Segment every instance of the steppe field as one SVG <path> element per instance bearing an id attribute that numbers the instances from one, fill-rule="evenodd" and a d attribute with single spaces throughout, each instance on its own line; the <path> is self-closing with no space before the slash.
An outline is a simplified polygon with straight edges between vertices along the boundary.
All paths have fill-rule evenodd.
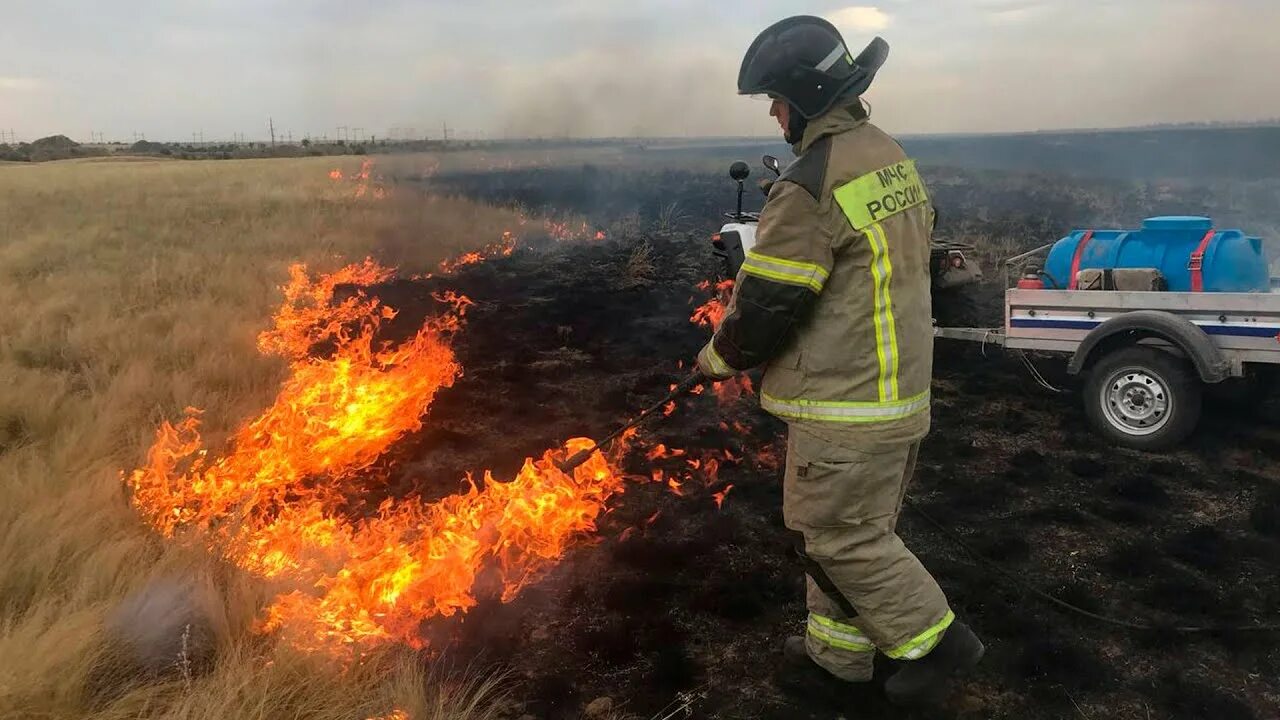
<path id="1" fill-rule="evenodd" d="M 803 573 L 780 515 L 785 426 L 760 411 L 751 376 L 666 404 L 639 432 L 569 475 L 554 468 L 576 437 L 602 437 L 683 378 L 724 302 L 708 240 L 735 202 L 727 163 L 740 158 L 761 178 L 760 153 L 787 151 L 778 144 L 629 143 L 333 158 L 203 161 L 120 159 L 0 165 L 0 718 L 426 720 L 919 719 L 1269 720 L 1280 715 L 1280 656 L 1275 633 L 1237 630 L 1278 622 L 1280 543 L 1280 396 L 1273 385 L 1233 385 L 1209 396 L 1200 429 L 1177 450 L 1156 454 L 1106 447 L 1091 430 L 1062 362 L 1031 356 L 1038 383 L 1020 357 L 990 346 L 939 341 L 936 350 L 932 432 L 923 445 L 911 500 L 898 529 L 989 648 L 982 666 L 937 711 L 909 713 L 889 706 L 879 690 L 779 672 L 779 641 L 804 627 Z M 1043 139 L 914 141 L 939 215 L 938 238 L 970 244 L 988 275 L 976 290 L 985 325 L 1000 325 L 1004 284 L 995 262 L 1083 227 L 1134 227 L 1147 215 L 1202 213 L 1274 240 L 1280 227 L 1279 179 L 1255 163 L 1230 178 L 1176 175 L 1176 163 L 1141 173 L 1114 148 L 1127 140 L 1076 135 L 1031 153 Z M 1112 175 L 1078 175 L 1089 153 L 1113 159 Z M 1032 589 L 1086 611 L 1065 611 Z M 748 183 L 747 210 L 764 200 Z"/>
<path id="2" fill-rule="evenodd" d="M 331 169 L 358 176 L 360 159 L 234 161 L 74 161 L 0 168 L 0 558 L 0 718 L 365 718 L 401 708 L 418 718 L 489 718 L 473 700 L 493 686 L 455 687 L 443 695 L 412 655 L 391 651 L 344 672 L 249 633 L 262 592 L 197 549 L 159 540 L 131 509 L 121 473 L 140 464 L 161 420 L 179 417 L 186 406 L 204 407 L 205 428 L 216 438 L 270 402 L 286 370 L 282 362 L 257 353 L 254 338 L 267 325 L 293 262 L 326 272 L 371 254 L 408 271 L 428 270 L 445 257 L 497 240 L 517 222 L 516 214 L 461 200 L 438 199 L 405 188 L 375 198 L 373 186 L 358 196 L 360 181 L 332 180 Z M 144 682 L 130 673 L 111 677 L 113 649 L 102 633 L 104 621 L 123 599 L 156 577 L 198 577 L 201 602 L 215 622 L 217 659 L 210 671 L 194 680 L 180 672 Z"/>

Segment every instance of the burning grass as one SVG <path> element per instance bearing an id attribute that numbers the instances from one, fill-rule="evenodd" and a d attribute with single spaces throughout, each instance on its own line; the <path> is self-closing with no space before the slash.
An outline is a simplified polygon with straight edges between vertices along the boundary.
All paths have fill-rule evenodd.
<path id="1" fill-rule="evenodd" d="M 258 629 L 282 635 L 295 647 L 347 658 L 391 639 L 422 648 L 421 622 L 462 612 L 476 605 L 477 586 L 487 586 L 506 601 L 559 559 L 573 539 L 592 528 L 610 496 L 623 490 L 621 474 L 598 452 L 570 475 L 558 470 L 554 462 L 593 444 L 581 438 L 527 461 L 511 482 L 496 482 L 487 470 L 480 486 L 429 505 L 416 498 L 383 501 L 375 510 L 352 512 L 348 496 L 386 481 L 372 465 L 401 437 L 420 429 L 437 391 L 450 386 L 461 371 L 450 344 L 471 301 L 454 293 L 436 295 L 444 307 L 403 344 L 375 340 L 383 320 L 394 318 L 398 311 L 361 291 L 338 304 L 333 297 L 338 282 L 368 286 L 389 278 L 390 271 L 369 261 L 312 280 L 296 265 L 273 327 L 259 335 L 259 348 L 288 357 L 291 371 L 269 409 L 237 429 L 224 455 L 210 455 L 201 440 L 197 410 L 177 425 L 163 422 L 144 467 L 129 476 L 133 502 L 161 535 L 191 538 L 242 568 L 271 582 L 277 592 Z M 333 348 L 316 356 L 316 346 Z"/>
<path id="2" fill-rule="evenodd" d="M 340 673 L 250 636 L 260 591 L 199 552 L 157 540 L 129 507 L 117 473 L 142 458 L 157 425 L 191 405 L 203 407 L 204 443 L 221 447 L 236 424 L 268 407 L 291 368 L 256 351 L 256 339 L 278 297 L 278 286 L 295 260 L 326 270 L 371 252 L 409 272 L 432 272 L 443 259 L 501 240 L 521 219 L 518 214 L 387 186 L 380 198 L 329 179 L 332 159 L 294 161 L 82 163 L 5 167 L 0 174 L 0 433 L 0 715 L 8 717 L 365 717 L 397 707 L 434 707 L 418 717 L 486 717 L 482 707 L 466 708 L 473 693 L 451 699 L 420 685 L 417 671 L 392 655 L 371 659 L 382 671 Z M 206 577 L 200 600 L 211 612 L 218 659 L 209 674 L 191 679 L 179 674 L 133 688 L 100 672 L 107 647 L 102 624 L 121 598 L 157 578 L 176 574 Z M 91 676 L 115 688 L 97 701 L 84 693 Z M 360 175 L 358 159 L 338 168 L 346 175 Z"/>

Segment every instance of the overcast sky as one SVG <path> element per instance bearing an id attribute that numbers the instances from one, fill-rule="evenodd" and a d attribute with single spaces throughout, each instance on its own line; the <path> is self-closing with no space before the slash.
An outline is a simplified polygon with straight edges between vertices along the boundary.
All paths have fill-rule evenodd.
<path id="1" fill-rule="evenodd" d="M 776 132 L 765 104 L 734 95 L 741 55 L 757 33 L 776 19 L 801 12 L 826 16 L 838 25 L 855 54 L 877 33 L 893 48 L 869 95 L 875 121 L 893 133 L 978 132 L 1280 117 L 1280 0 L 879 0 L 878 5 L 760 0 L 341 0 L 121 0 L 109 2 L 7 0 L 0 15 L 0 129 L 27 140 L 57 132 L 85 141 L 92 130 L 112 139 L 188 140 L 201 129 L 206 139 L 266 137 L 269 116 L 279 132 L 335 136 L 340 125 L 383 136 L 396 126 L 439 137 L 442 122 L 468 136 L 759 135 Z"/>

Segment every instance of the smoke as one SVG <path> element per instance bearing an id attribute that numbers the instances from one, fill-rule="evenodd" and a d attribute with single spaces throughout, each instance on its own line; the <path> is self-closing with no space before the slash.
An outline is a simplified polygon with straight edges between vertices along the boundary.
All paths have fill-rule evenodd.
<path id="1" fill-rule="evenodd" d="M 743 52 L 760 29 L 799 9 L 749 0 L 734 3 L 634 2 L 559 0 L 520 4 L 490 0 L 455 3 L 397 0 L 361 5 L 322 3 L 300 8 L 246 3 L 182 4 L 179 13 L 157 10 L 123 15 L 102 4 L 83 7 L 76 24 L 65 24 L 55 4 L 18 3 L 0 30 L 0 103 L 7 125 L 31 137 L 63 131 L 76 138 L 90 128 L 123 137 L 140 130 L 153 139 L 184 138 L 201 129 L 211 138 L 238 132 L 264 138 L 268 116 L 277 128 L 320 135 L 355 126 L 380 136 L 394 126 L 438 137 L 445 122 L 463 136 L 774 135 L 766 110 L 735 96 L 736 71 Z M 1082 2 L 1063 0 L 926 0 L 850 6 L 831 0 L 804 9 L 833 19 L 855 52 L 878 33 L 894 48 L 870 93 L 877 122 L 892 132 L 980 132 L 1280 117 L 1280 47 L 1272 37 L 1280 22 L 1280 4 L 1271 0 L 1141 0 Z"/>
<path id="2" fill-rule="evenodd" d="M 895 49 L 872 91 L 879 94 L 880 122 L 898 132 L 995 132 L 1063 128 L 1111 127 L 1169 123 L 1280 117 L 1280 75 L 1267 71 L 1280 56 L 1270 29 L 1280 25 L 1280 3 L 1245 2 L 1217 4 L 1172 0 L 1168 2 L 990 4 L 989 9 L 956 15 L 950 28 L 917 17 L 895 22 L 889 39 Z"/>
<path id="3" fill-rule="evenodd" d="M 620 61 L 616 49 L 586 49 L 539 65 L 537 72 L 517 71 L 500 73 L 500 131 L 507 136 L 552 137 L 758 135 L 769 132 L 772 125 L 767 105 L 735 96 L 738 55 L 718 49 L 687 49 L 664 52 L 651 57 L 634 57 L 634 62 Z"/>

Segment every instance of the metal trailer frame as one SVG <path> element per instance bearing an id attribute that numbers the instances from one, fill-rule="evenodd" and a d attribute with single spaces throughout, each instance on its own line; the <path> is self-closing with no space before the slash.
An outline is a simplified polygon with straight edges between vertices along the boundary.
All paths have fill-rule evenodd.
<path id="1" fill-rule="evenodd" d="M 1202 384 L 1212 384 L 1248 374 L 1251 367 L 1280 365 L 1280 288 L 1274 280 L 1271 293 L 1245 293 L 1022 289 L 1009 287 L 1009 271 L 1015 264 L 1049 250 L 1050 244 L 1004 261 L 1006 287 L 1003 328 L 934 328 L 936 337 L 1000 345 L 1010 349 L 1069 355 L 1067 370 L 1070 375 L 1086 374 L 1112 352 L 1135 346 L 1155 347 L 1189 361 Z M 1137 442 L 1129 446 L 1154 448 L 1168 445 Z M 1199 414 L 1199 394 L 1194 399 L 1194 413 Z M 1086 397 L 1086 410 L 1093 399 Z M 1113 434 L 1112 439 L 1126 444 Z"/>
<path id="2" fill-rule="evenodd" d="M 1183 330 L 1199 329 L 1200 333 L 1188 332 L 1182 343 L 1210 344 L 1227 364 L 1226 375 L 1203 378 L 1214 383 L 1226 378 L 1243 376 L 1247 363 L 1280 365 L 1280 284 L 1269 293 L 1244 293 L 1022 289 L 1010 288 L 1010 269 L 1018 263 L 1048 250 L 1053 245 L 1046 245 L 1003 261 L 1006 291 L 1003 328 L 934 328 L 937 337 L 995 344 L 1017 349 L 1077 355 L 1092 335 L 1094 339 L 1084 350 L 1092 351 L 1103 334 L 1121 327 L 1128 332 L 1146 332 L 1151 340 Z M 1075 372 L 1085 367 L 1087 358 L 1073 363 Z M 1139 312 L 1144 314 L 1134 317 L 1122 317 Z"/>

